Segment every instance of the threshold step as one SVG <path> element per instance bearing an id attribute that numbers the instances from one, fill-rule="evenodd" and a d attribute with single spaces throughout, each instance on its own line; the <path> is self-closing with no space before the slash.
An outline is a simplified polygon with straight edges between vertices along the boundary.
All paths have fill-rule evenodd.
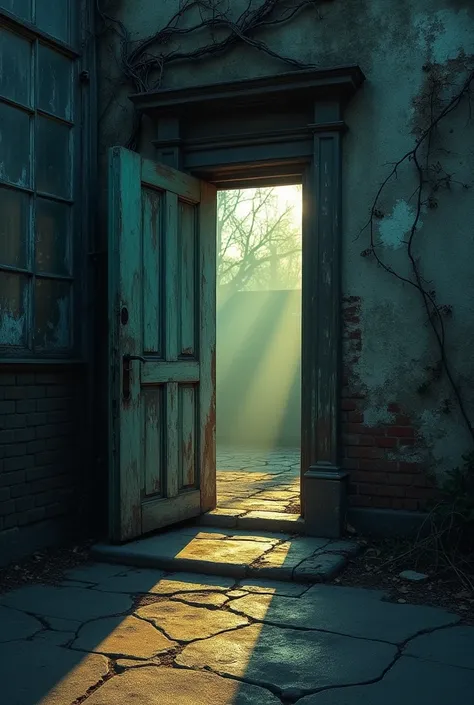
<path id="1" fill-rule="evenodd" d="M 186 572 L 240 578 L 265 578 L 282 581 L 308 582 L 312 583 L 331 580 L 343 569 L 349 557 L 359 552 L 360 546 L 354 542 L 294 536 L 277 532 L 251 531 L 240 529 L 190 526 L 164 532 L 122 545 L 96 544 L 92 549 L 92 557 L 101 561 L 139 567 L 156 568 L 170 572 Z"/>
<path id="2" fill-rule="evenodd" d="M 303 518 L 299 514 L 280 513 L 269 511 L 261 511 L 257 510 L 244 512 L 238 509 L 218 508 L 204 514 L 199 517 L 198 522 L 201 526 L 206 526 L 230 528 L 237 527 L 238 529 L 278 531 L 294 534 L 305 534 L 305 523 Z"/>

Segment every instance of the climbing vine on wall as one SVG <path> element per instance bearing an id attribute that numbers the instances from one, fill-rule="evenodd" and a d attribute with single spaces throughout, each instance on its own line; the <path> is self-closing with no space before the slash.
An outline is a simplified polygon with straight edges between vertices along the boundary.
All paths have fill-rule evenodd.
<path id="1" fill-rule="evenodd" d="M 305 9 L 316 8 L 318 19 L 324 19 L 320 9 L 324 0 L 249 0 L 243 11 L 239 15 L 232 11 L 232 0 L 180 0 L 178 9 L 164 26 L 151 33 L 146 39 L 133 41 L 130 33 L 123 22 L 104 11 L 101 0 L 96 0 L 98 12 L 102 25 L 98 32 L 112 32 L 117 38 L 120 48 L 119 55 L 122 77 L 136 93 L 156 90 L 162 85 L 164 76 L 169 66 L 177 62 L 198 60 L 222 55 L 238 45 L 245 45 L 257 52 L 261 52 L 280 61 L 293 69 L 314 68 L 311 64 L 304 63 L 291 56 L 279 54 L 260 38 L 261 31 L 274 27 L 287 24 Z M 139 129 L 139 117 L 137 116 L 133 132 L 127 145 L 131 150 L 136 148 Z M 195 37 L 199 38 L 197 46 L 184 48 L 180 42 L 192 44 Z"/>
<path id="2" fill-rule="evenodd" d="M 445 373 L 464 422 L 474 442 L 474 427 L 467 412 L 460 386 L 456 379 L 446 349 L 447 321 L 453 314 L 452 306 L 438 301 L 435 285 L 423 277 L 423 261 L 416 251 L 417 239 L 421 226 L 421 217 L 424 212 L 437 209 L 443 192 L 455 189 L 467 190 L 471 185 L 456 180 L 454 174 L 445 169 L 439 157 L 450 153 L 443 143 L 440 128 L 465 103 L 469 108 L 469 122 L 471 94 L 474 84 L 474 58 L 462 55 L 444 65 L 432 63 L 422 66 L 427 78 L 424 89 L 414 102 L 415 116 L 414 134 L 415 138 L 414 145 L 389 167 L 388 172 L 378 189 L 371 207 L 370 216 L 359 235 L 369 231 L 369 246 L 360 253 L 364 257 L 370 257 L 386 272 L 412 288 L 418 293 L 434 338 L 438 354 L 436 363 L 425 368 L 426 378 L 417 389 L 420 395 L 426 394 L 433 383 Z M 403 244 L 405 256 L 409 266 L 407 274 L 390 263 L 377 240 L 377 222 L 385 217 L 381 204 L 386 191 L 397 179 L 404 166 L 410 167 L 415 178 L 415 188 L 407 200 L 414 205 L 412 222 L 406 239 Z M 446 414 L 451 410 L 451 402 L 447 398 L 442 405 Z M 462 83 L 456 87 L 452 86 L 461 75 L 465 77 Z"/>

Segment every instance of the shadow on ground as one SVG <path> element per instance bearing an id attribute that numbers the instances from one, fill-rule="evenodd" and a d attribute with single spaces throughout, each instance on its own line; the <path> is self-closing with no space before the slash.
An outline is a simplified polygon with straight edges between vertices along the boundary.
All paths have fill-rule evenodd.
<path id="1" fill-rule="evenodd" d="M 201 531 L 187 527 L 113 550 L 120 551 L 124 564 L 95 563 L 71 570 L 59 586 L 32 585 L 3 595 L 0 600 L 0 676 L 2 684 L 2 701 L 11 705 L 111 705 L 136 702 L 142 705 L 274 705 L 296 701 L 304 705 L 381 705 L 439 705 L 471 701 L 474 684 L 474 628 L 463 626 L 458 616 L 430 607 L 394 604 L 384 601 L 382 592 L 297 581 L 297 568 L 308 562 L 314 567 L 323 555 L 340 556 L 351 550 L 349 544 L 281 535 Z M 162 562 L 163 569 L 146 567 L 152 553 Z M 287 576 L 283 582 L 270 579 L 274 574 Z M 176 566 L 191 568 L 194 572 L 177 572 Z M 143 563 L 141 568 L 126 566 L 131 561 Z M 223 575 L 205 574 L 212 570 Z"/>

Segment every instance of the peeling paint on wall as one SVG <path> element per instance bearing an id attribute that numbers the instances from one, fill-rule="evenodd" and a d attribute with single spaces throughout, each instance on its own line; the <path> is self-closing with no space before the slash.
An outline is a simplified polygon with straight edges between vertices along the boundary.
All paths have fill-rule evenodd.
<path id="1" fill-rule="evenodd" d="M 16 317 L 14 313 L 10 309 L 2 312 L 0 319 L 0 344 L 17 346 L 22 344 L 24 338 L 24 334 L 26 318 L 24 314 Z"/>
<path id="2" fill-rule="evenodd" d="M 472 28 L 472 15 L 466 8 L 457 12 L 450 10 L 443 10 L 415 17 L 415 26 L 419 33 L 422 54 L 428 55 L 430 61 L 437 63 L 443 63 L 456 57 L 462 51 L 468 54 L 474 51 L 474 38 Z"/>
<path id="3" fill-rule="evenodd" d="M 415 208 L 403 200 L 398 200 L 393 209 L 391 216 L 386 216 L 379 224 L 380 239 L 385 246 L 394 249 L 402 248 L 410 232 L 413 225 L 416 213 Z M 421 228 L 423 224 L 420 218 L 418 221 L 417 228 Z"/>

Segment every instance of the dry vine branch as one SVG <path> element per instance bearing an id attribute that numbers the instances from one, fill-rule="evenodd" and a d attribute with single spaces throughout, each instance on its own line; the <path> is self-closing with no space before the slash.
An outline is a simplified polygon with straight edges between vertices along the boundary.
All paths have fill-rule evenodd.
<path id="1" fill-rule="evenodd" d="M 306 8 L 318 8 L 324 0 L 263 0 L 256 6 L 256 0 L 249 0 L 245 10 L 234 20 L 229 12 L 230 0 L 224 0 L 227 7 L 223 7 L 223 0 L 184 0 L 177 11 L 164 26 L 145 39 L 133 42 L 130 33 L 122 22 L 103 11 L 100 0 L 96 0 L 97 15 L 102 19 L 102 33 L 111 32 L 117 37 L 120 45 L 120 83 L 126 82 L 131 85 L 134 92 L 140 93 L 158 89 L 162 85 L 165 68 L 175 62 L 221 55 L 238 44 L 245 44 L 296 69 L 313 68 L 315 66 L 276 52 L 264 41 L 255 37 L 258 32 L 270 27 L 287 23 Z M 184 49 L 174 46 L 178 39 L 199 34 L 207 31 L 208 41 L 194 49 Z M 132 134 L 125 146 L 136 150 L 141 121 L 141 117 L 135 113 Z M 101 118 L 113 101 L 114 90 Z M 221 37 L 216 39 L 215 32 Z M 318 10 L 318 18 L 322 17 Z"/>
<path id="2" fill-rule="evenodd" d="M 257 6 L 250 0 L 246 8 L 236 19 L 232 19 L 228 9 L 221 9 L 222 0 L 186 0 L 164 26 L 145 39 L 137 42 L 132 42 L 129 32 L 122 22 L 110 16 L 101 9 L 100 0 L 96 0 L 98 13 L 103 22 L 104 30 L 111 30 L 118 35 L 121 47 L 121 60 L 123 73 L 136 92 L 155 90 L 161 86 L 165 67 L 171 63 L 184 60 L 191 60 L 224 53 L 237 44 L 245 44 L 253 48 L 296 68 L 309 68 L 313 65 L 302 62 L 295 58 L 277 53 L 264 41 L 255 37 L 257 32 L 269 27 L 286 23 L 304 9 L 310 7 L 319 7 L 323 0 L 297 0 L 288 6 L 288 0 L 264 0 Z M 210 35 L 210 42 L 194 49 L 170 48 L 174 41 L 181 37 L 198 33 L 206 29 Z M 188 18 L 197 11 L 199 18 L 188 25 L 184 24 Z M 225 35 L 217 40 L 213 34 L 214 30 Z"/>
<path id="3" fill-rule="evenodd" d="M 421 273 L 419 264 L 413 252 L 414 243 L 423 206 L 436 207 L 437 203 L 433 194 L 441 188 L 449 188 L 453 181 L 452 176 L 444 171 L 439 163 L 430 165 L 433 138 L 440 123 L 458 107 L 465 98 L 469 98 L 474 82 L 474 69 L 471 68 L 465 81 L 446 104 L 434 115 L 435 104 L 440 102 L 437 87 L 433 87 L 429 97 L 430 101 L 430 117 L 428 126 L 422 131 L 413 148 L 407 152 L 395 163 L 377 191 L 371 210 L 369 219 L 359 233 L 358 237 L 368 228 L 370 235 L 370 246 L 360 254 L 364 256 L 373 256 L 379 266 L 394 277 L 416 289 L 420 295 L 439 350 L 439 367 L 444 370 L 457 402 L 461 414 L 472 440 L 474 441 L 474 427 L 468 415 L 459 386 L 455 380 L 446 353 L 446 330 L 443 316 L 450 313 L 450 307 L 439 306 L 436 301 L 436 292 L 429 288 Z M 408 162 L 414 163 L 417 180 L 417 186 L 411 198 L 416 197 L 416 208 L 406 247 L 407 254 L 413 274 L 413 279 L 403 276 L 381 258 L 377 251 L 377 245 L 375 241 L 375 220 L 384 216 L 379 207 L 382 195 L 389 183 L 398 176 L 399 167 Z M 427 199 L 423 201 L 424 188 L 428 185 L 431 191 Z M 425 166 L 422 165 L 422 149 L 426 149 Z M 463 188 L 468 188 L 467 184 L 462 184 Z"/>

